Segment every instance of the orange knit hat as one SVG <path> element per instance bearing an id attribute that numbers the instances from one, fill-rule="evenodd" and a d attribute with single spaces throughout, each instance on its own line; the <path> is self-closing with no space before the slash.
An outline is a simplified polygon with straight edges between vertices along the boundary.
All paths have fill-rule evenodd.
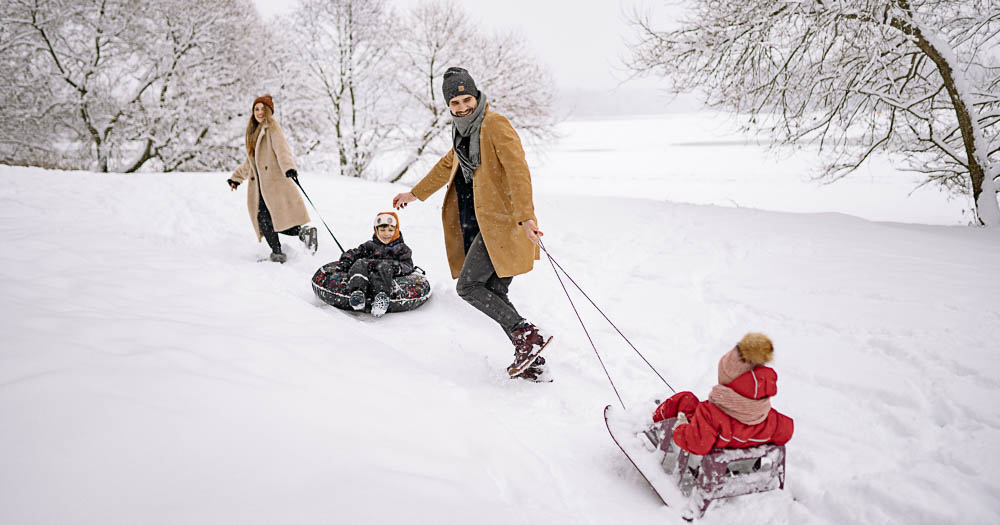
<path id="1" fill-rule="evenodd" d="M 265 94 L 265 95 L 258 97 L 254 100 L 252 105 L 251 110 L 259 103 L 263 103 L 266 106 L 270 108 L 272 113 L 274 113 L 274 104 L 272 98 L 270 94 Z"/>

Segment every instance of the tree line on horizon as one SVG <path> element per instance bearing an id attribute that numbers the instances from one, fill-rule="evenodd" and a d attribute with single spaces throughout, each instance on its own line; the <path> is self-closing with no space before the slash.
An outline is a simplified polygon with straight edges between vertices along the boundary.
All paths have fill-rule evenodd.
<path id="1" fill-rule="evenodd" d="M 448 109 L 440 94 L 440 77 L 448 66 L 460 65 L 471 71 L 492 107 L 504 113 L 529 142 L 553 137 L 556 122 L 551 73 L 530 54 L 525 38 L 515 31 L 486 31 L 454 0 L 427 0 L 401 12 L 388 0 L 301 0 L 291 14 L 264 21 L 250 0 L 9 0 L 0 16 L 0 87 L 11 130 L 0 138 L 0 163 L 101 171 L 211 171 L 232 169 L 244 157 L 242 135 L 255 97 L 268 92 L 274 97 L 277 117 L 303 166 L 355 177 L 395 181 L 450 147 Z M 638 75 L 661 76 L 675 93 L 700 93 L 707 104 L 744 117 L 745 131 L 776 145 L 817 145 L 824 164 L 818 179 L 829 182 L 848 176 L 875 154 L 883 154 L 902 169 L 924 174 L 924 182 L 970 198 L 976 223 L 1000 226 L 1000 7 L 991 0 L 866 0 L 757 3 L 693 0 L 661 27 L 638 11 L 631 18 L 635 38 L 626 64 Z"/>

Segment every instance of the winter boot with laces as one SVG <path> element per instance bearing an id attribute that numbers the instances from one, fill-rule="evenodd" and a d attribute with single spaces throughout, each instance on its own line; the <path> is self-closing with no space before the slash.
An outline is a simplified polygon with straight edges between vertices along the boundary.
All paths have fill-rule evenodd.
<path id="1" fill-rule="evenodd" d="M 299 238 L 313 255 L 318 251 L 318 241 L 317 228 L 310 226 L 300 226 Z"/>
<path id="2" fill-rule="evenodd" d="M 511 340 L 515 347 L 514 360 L 507 370 L 510 377 L 516 377 L 520 375 L 536 361 L 539 355 L 552 340 L 552 336 L 542 334 L 535 325 L 528 322 L 524 322 L 510 334 Z"/>
<path id="3" fill-rule="evenodd" d="M 543 383 L 548 383 L 554 381 L 545 363 L 545 358 L 541 356 L 538 356 L 534 363 L 523 371 L 520 375 L 515 378 L 519 379 L 523 379 L 534 382 Z"/>
<path id="4" fill-rule="evenodd" d="M 350 295 L 349 300 L 349 304 L 354 310 L 359 311 L 363 310 L 365 306 L 366 300 L 364 292 L 360 290 L 354 290 Z"/>
<path id="5" fill-rule="evenodd" d="M 383 316 L 387 311 L 389 304 L 389 298 L 384 292 L 380 292 L 374 297 L 371 309 L 371 314 L 377 318 Z"/>

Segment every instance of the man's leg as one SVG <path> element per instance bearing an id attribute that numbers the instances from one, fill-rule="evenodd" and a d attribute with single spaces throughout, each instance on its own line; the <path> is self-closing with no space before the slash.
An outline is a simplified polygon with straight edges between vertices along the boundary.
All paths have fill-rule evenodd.
<path id="1" fill-rule="evenodd" d="M 512 277 L 501 278 L 494 272 L 486 283 L 487 289 L 493 292 L 496 296 L 513 309 L 517 310 L 510 301 L 508 295 L 509 286 L 512 281 Z"/>
<path id="2" fill-rule="evenodd" d="M 508 335 L 524 320 L 506 297 L 506 290 L 511 278 L 501 279 L 497 278 L 494 267 L 490 259 L 480 232 L 474 239 L 466 256 L 456 287 L 459 296 L 499 324 L 504 331 Z M 487 286 L 491 279 L 496 277 L 499 284 L 495 284 L 493 289 Z M 494 289 L 503 291 L 499 295 Z"/>

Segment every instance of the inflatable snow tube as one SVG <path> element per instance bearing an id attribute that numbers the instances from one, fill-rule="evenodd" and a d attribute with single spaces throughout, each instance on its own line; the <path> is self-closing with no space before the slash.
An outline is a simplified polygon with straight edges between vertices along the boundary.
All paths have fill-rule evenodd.
<path id="1" fill-rule="evenodd" d="M 431 297 L 431 287 L 422 270 L 418 268 L 413 272 L 407 275 L 395 277 L 390 295 L 388 312 L 399 312 L 412 310 L 424 304 Z M 341 309 L 354 311 L 349 304 L 348 277 L 347 273 L 336 271 L 336 262 L 331 262 L 319 268 L 312 278 L 312 288 L 317 297 L 326 303 Z M 368 297 L 366 302 L 365 311 L 370 311 L 372 298 Z"/>

